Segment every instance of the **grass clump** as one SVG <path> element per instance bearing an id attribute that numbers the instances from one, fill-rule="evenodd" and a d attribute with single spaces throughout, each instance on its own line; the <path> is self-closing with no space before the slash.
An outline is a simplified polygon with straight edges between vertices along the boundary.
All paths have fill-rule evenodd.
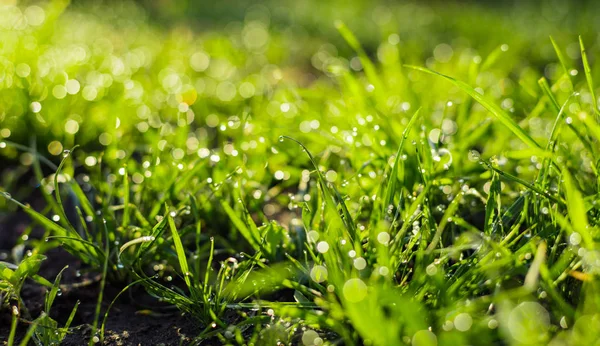
<path id="1" fill-rule="evenodd" d="M 466 39 L 438 43 L 425 52 L 410 45 L 412 41 L 381 24 L 381 42 L 374 42 L 337 21 L 337 46 L 322 43 L 331 37 L 296 36 L 270 20 L 269 5 L 251 8 L 244 23 L 200 35 L 184 25 L 169 29 L 150 23 L 145 12 L 133 4 L 68 8 L 64 2 L 53 1 L 41 6 L 7 7 L 0 37 L 7 41 L 0 51 L 5 70 L 0 86 L 0 154 L 5 165 L 1 182 L 3 222 L 23 210 L 29 219 L 10 256 L 6 253 L 0 263 L 0 297 L 5 308 L 27 311 L 20 292 L 27 277 L 49 288 L 41 316 L 14 313 L 7 344 L 14 344 L 18 323 L 30 323 L 22 338 L 41 344 L 58 343 L 70 333 L 77 306 L 62 327 L 50 317 L 61 279 L 39 276 L 43 255 L 58 247 L 68 250 L 90 272 L 99 274 L 99 294 L 85 343 L 104 342 L 113 305 L 130 290 L 141 287 L 152 300 L 149 310 L 189 316 L 199 328 L 188 342 L 218 341 L 229 344 L 370 344 L 374 345 L 527 344 L 590 344 L 598 340 L 598 262 L 600 138 L 593 57 L 598 48 L 570 31 L 568 38 L 536 40 L 530 30 L 510 38 L 488 34 L 495 47 L 480 51 Z M 473 21 L 471 13 L 483 13 L 504 24 L 507 19 L 472 4 L 463 19 Z M 302 38 L 307 51 L 295 57 L 284 49 Z M 477 32 L 457 24 L 454 32 L 480 43 Z M 105 287 L 115 287 L 118 293 L 104 298 Z M 416 12 L 440 8 L 413 5 Z"/>

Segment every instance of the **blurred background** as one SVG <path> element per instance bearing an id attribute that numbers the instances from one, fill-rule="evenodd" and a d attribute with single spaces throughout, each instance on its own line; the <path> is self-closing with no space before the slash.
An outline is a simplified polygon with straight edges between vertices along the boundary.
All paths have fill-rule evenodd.
<path id="1" fill-rule="evenodd" d="M 386 137 L 397 138 L 409 116 L 419 105 L 432 115 L 427 117 L 426 126 L 439 127 L 444 116 L 468 126 L 458 131 L 466 134 L 480 124 L 468 123 L 458 114 L 466 114 L 470 99 L 454 87 L 403 69 L 403 64 L 425 66 L 469 82 L 490 95 L 534 136 L 544 140 L 552 117 L 550 113 L 543 122 L 527 118 L 541 116 L 536 104 L 540 96 L 539 77 L 547 77 L 563 102 L 570 91 L 549 36 L 554 37 L 587 104 L 591 102 L 582 73 L 578 35 L 581 35 L 589 54 L 588 58 L 594 67 L 600 36 L 600 6 L 597 1 L 225 1 L 157 0 L 136 1 L 0 0 L 0 162 L 30 166 L 34 162 L 30 153 L 22 149 L 32 147 L 58 164 L 64 149 L 81 144 L 83 163 L 89 154 L 104 152 L 117 168 L 133 155 L 148 155 L 159 150 L 177 163 L 214 155 L 233 158 L 229 170 L 238 164 L 231 153 L 251 153 L 258 166 L 269 160 L 277 171 L 277 161 L 270 144 L 277 143 L 280 135 L 292 135 L 318 154 L 336 140 L 343 147 L 347 136 L 366 126 L 363 116 L 376 111 L 391 116 L 386 126 Z M 357 52 L 340 35 L 335 21 L 344 22 L 379 71 L 384 88 L 372 94 L 375 99 L 353 109 L 339 91 L 355 88 L 354 83 L 364 89 L 356 99 L 370 98 L 363 95 L 372 91 Z M 396 143 L 374 133 L 371 143 L 382 143 L 379 152 L 394 152 Z M 488 128 L 484 136 L 509 139 L 512 135 L 499 127 Z M 479 149 L 496 155 L 503 147 L 494 141 Z M 461 111 L 445 111 L 446 101 L 466 105 Z M 489 117 L 484 109 L 475 107 L 471 116 Z M 94 155 L 85 164 L 94 167 Z M 600 69 L 591 69 L 596 78 Z M 516 150 L 521 144 L 511 143 Z"/>

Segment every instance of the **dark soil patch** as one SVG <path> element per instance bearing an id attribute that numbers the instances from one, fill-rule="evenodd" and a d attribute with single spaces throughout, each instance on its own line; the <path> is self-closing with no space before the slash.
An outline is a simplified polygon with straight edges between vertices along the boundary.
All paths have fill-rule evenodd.
<path id="1" fill-rule="evenodd" d="M 191 343 L 192 339 L 200 332 L 202 327 L 199 323 L 176 312 L 167 313 L 147 310 L 140 307 L 125 294 L 112 307 L 107 320 L 104 345 L 185 345 Z M 80 264 L 74 257 L 60 249 L 55 249 L 47 253 L 48 258 L 44 263 L 40 271 L 41 275 L 52 280 L 67 263 L 69 267 L 62 275 L 63 293 L 57 297 L 50 312 L 50 316 L 58 321 L 59 325 L 64 325 L 76 303 L 80 303 L 71 327 L 71 332 L 65 339 L 62 345 L 86 345 L 91 337 L 91 325 L 94 319 L 97 298 L 99 293 L 99 276 L 93 273 L 78 275 Z M 27 282 L 22 290 L 21 295 L 32 318 L 36 318 L 43 310 L 46 288 L 31 282 Z M 0 344 L 4 344 L 9 336 L 11 316 L 9 309 L 5 309 L 0 312 Z M 105 292 L 105 297 L 102 307 L 101 317 L 105 316 L 104 311 L 122 287 L 113 287 L 107 284 Z M 140 289 L 134 289 L 131 293 L 146 301 L 153 300 Z M 25 323 L 21 323 L 18 330 L 17 342 L 23 337 L 29 326 Z"/>
<path id="2" fill-rule="evenodd" d="M 141 288 L 132 288 L 130 294 L 123 294 L 112 307 L 107 320 L 104 345 L 189 345 L 203 327 L 197 320 L 183 316 L 176 310 L 164 311 L 155 299 L 146 294 Z M 87 271 L 79 260 L 60 248 L 49 250 L 45 255 L 49 258 L 43 262 L 39 274 L 52 282 L 65 266 L 69 266 L 63 273 L 61 282 L 62 294 L 56 298 L 49 316 L 58 321 L 59 326 L 63 326 L 76 304 L 80 303 L 69 332 L 62 345 L 87 345 L 91 337 L 91 324 L 93 323 L 100 285 L 100 274 Z M 0 260 L 10 260 L 12 248 L 30 221 L 26 214 L 19 210 L 5 214 L 0 213 Z M 28 279 L 20 293 L 29 315 L 24 317 L 17 330 L 16 344 L 18 345 L 30 325 L 26 322 L 38 317 L 44 308 L 44 300 L 47 289 Z M 9 335 L 12 315 L 10 309 L 0 308 L 0 345 L 5 345 Z M 123 287 L 116 287 L 107 282 L 102 305 L 101 318 L 113 299 Z M 35 207 L 43 203 L 38 196 L 32 196 L 33 201 L 27 201 Z M 31 233 L 31 237 L 39 237 L 43 233 L 38 230 Z"/>

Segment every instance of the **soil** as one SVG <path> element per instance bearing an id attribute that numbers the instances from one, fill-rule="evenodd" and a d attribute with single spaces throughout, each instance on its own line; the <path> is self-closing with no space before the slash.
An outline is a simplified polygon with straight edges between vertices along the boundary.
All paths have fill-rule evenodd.
<path id="1" fill-rule="evenodd" d="M 161 306 L 141 289 L 132 288 L 129 295 L 123 294 L 112 307 L 107 320 L 104 345 L 189 345 L 204 327 L 200 323 L 173 310 L 168 311 L 160 310 Z M 65 266 L 69 266 L 63 273 L 61 282 L 62 294 L 56 297 L 49 316 L 57 321 L 60 326 L 64 325 L 76 303 L 80 303 L 68 334 L 62 344 L 76 346 L 87 345 L 91 337 L 91 324 L 93 323 L 100 286 L 100 274 L 86 271 L 79 260 L 60 248 L 55 248 L 44 254 L 49 258 L 43 262 L 39 274 L 53 283 L 57 275 Z M 0 212 L 0 260 L 10 260 L 10 252 L 29 222 L 29 218 L 22 211 Z M 21 295 L 30 316 L 25 320 L 33 320 L 43 311 L 46 288 L 28 279 L 23 288 Z M 0 307 L 0 345 L 6 345 L 10 329 L 12 315 L 10 309 Z M 114 287 L 107 283 L 105 290 L 101 314 L 101 319 L 108 306 L 123 287 Z M 19 325 L 15 344 L 19 344 L 29 325 L 23 320 Z M 34 208 L 42 202 L 33 194 L 30 202 Z M 30 237 L 39 237 L 43 232 L 34 230 Z M 202 342 L 203 346 L 216 343 Z M 157 307 L 148 309 L 147 305 Z"/>

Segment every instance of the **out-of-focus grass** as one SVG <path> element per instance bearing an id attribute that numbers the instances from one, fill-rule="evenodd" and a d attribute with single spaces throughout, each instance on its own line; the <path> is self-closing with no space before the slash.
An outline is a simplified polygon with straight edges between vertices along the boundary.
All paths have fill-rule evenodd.
<path id="1" fill-rule="evenodd" d="M 346 6 L 315 3 L 265 4 L 232 11 L 234 21 L 199 30 L 182 23 L 153 23 L 142 9 L 130 3 L 98 5 L 55 2 L 0 7 L 0 154 L 3 164 L 3 217 L 9 217 L 20 206 L 47 232 L 40 240 L 23 233 L 18 243 L 35 256 L 54 246 L 63 246 L 114 285 L 142 284 L 149 293 L 194 317 L 205 328 L 197 340 L 213 337 L 225 343 L 257 342 L 375 344 L 590 344 L 598 340 L 597 252 L 600 131 L 595 88 L 597 43 L 594 4 L 553 2 L 493 7 L 478 4 L 388 5 L 354 2 Z M 2 271 L 2 300 L 23 310 L 19 297 L 20 281 Z M 48 207 L 36 211 L 22 202 L 35 190 L 40 190 Z M 104 338 L 98 309 L 91 341 Z M 8 271 L 22 258 L 4 258 Z"/>

